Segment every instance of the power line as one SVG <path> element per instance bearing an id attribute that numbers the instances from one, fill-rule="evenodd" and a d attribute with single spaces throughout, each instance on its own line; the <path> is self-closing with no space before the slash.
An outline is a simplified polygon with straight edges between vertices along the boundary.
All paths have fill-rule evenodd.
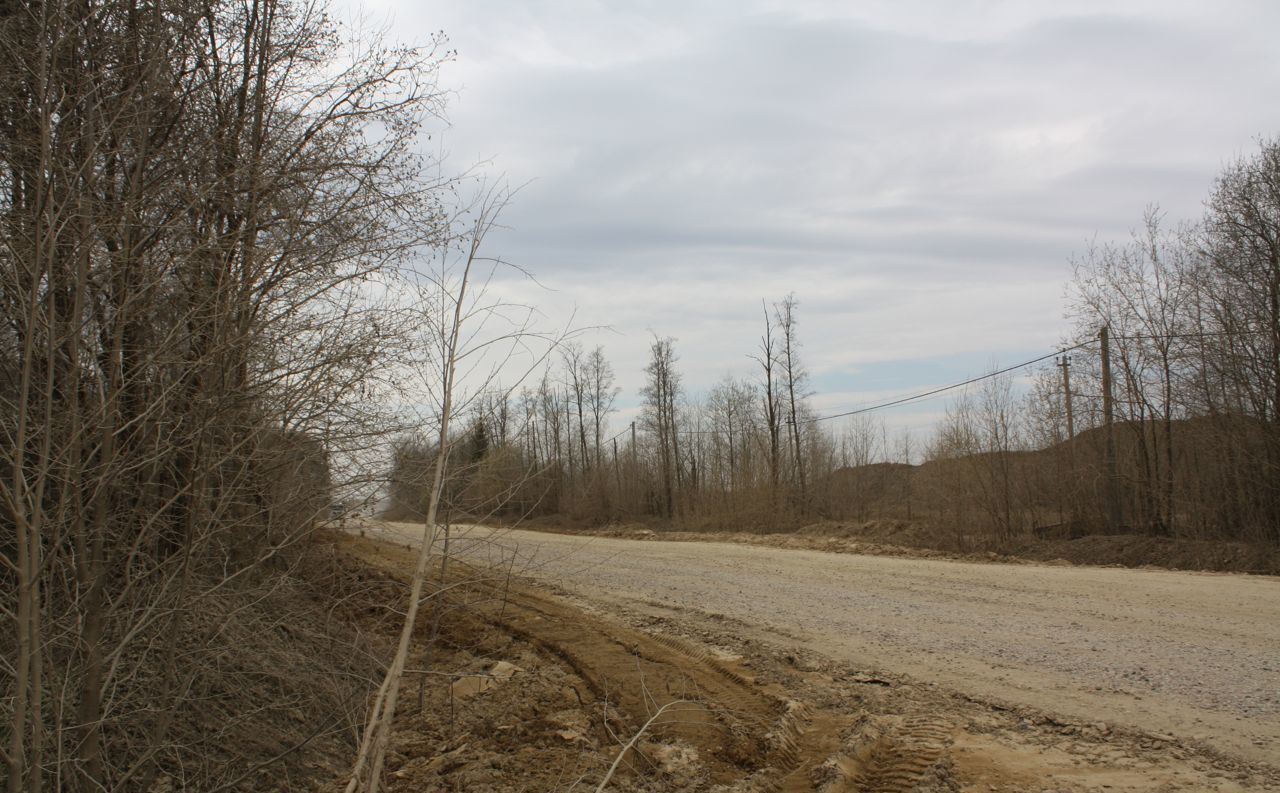
<path id="1" fill-rule="evenodd" d="M 1098 343 L 1095 337 L 1084 341 L 1026 361 L 956 383 L 927 391 L 902 397 L 865 407 L 823 416 L 797 419 L 796 424 L 810 424 L 867 413 L 917 401 L 993 378 Z M 1201 338 L 1268 334 L 1266 330 L 1247 329 L 1241 330 L 1196 332 L 1161 334 L 1141 334 L 1113 335 L 1112 339 L 1127 340 L 1146 340 L 1188 338 Z M 673 434 L 689 436 L 723 434 L 716 430 L 688 430 L 674 429 Z M 601 442 L 607 443 L 631 431 L 629 426 Z"/>
<path id="2" fill-rule="evenodd" d="M 798 419 L 797 424 L 813 423 L 875 411 L 919 400 L 969 385 L 1004 374 L 1021 369 L 1059 355 L 1094 344 L 1096 340 L 1091 339 L 1084 342 L 1049 353 L 1030 360 L 957 383 L 866 407 L 825 416 Z"/>
<path id="3" fill-rule="evenodd" d="M 994 377 L 1024 368 L 1040 362 L 1096 343 L 1097 339 L 1091 338 L 1079 343 L 1027 361 L 957 383 L 917 394 L 903 397 L 863 408 L 828 415 L 797 420 L 798 424 L 814 423 L 866 413 L 916 401 L 970 385 Z M 1188 338 L 1200 338 L 1267 334 L 1266 330 L 1247 329 L 1241 330 L 1194 332 L 1162 334 L 1133 334 L 1112 336 L 1113 339 L 1134 340 L 1146 340 Z"/>

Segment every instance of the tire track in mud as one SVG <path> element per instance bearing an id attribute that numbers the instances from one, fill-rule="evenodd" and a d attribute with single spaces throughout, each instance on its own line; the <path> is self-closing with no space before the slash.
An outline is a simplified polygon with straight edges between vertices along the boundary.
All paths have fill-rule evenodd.
<path id="1" fill-rule="evenodd" d="M 633 723 L 643 723 L 654 710 L 675 699 L 695 702 L 701 713 L 682 707 L 673 719 L 659 721 L 653 730 L 657 739 L 682 741 L 696 748 L 714 784 L 734 783 L 747 775 L 781 775 L 794 771 L 798 763 L 809 756 L 795 750 L 811 719 L 799 719 L 780 693 L 758 685 L 739 668 L 678 637 L 644 632 L 613 623 L 586 618 L 580 611 L 527 591 L 511 598 L 499 627 L 516 634 L 568 663 L 602 702 L 627 714 Z"/>
<path id="2" fill-rule="evenodd" d="M 819 711 L 793 699 L 777 684 L 761 685 L 738 664 L 718 657 L 704 647 L 671 634 L 652 633 L 597 617 L 536 588 L 486 580 L 482 572 L 454 562 L 452 575 L 468 578 L 492 606 L 476 609 L 477 618 L 527 643 L 571 671 L 583 683 L 578 695 L 585 708 L 599 715 L 592 727 L 602 747 L 619 746 L 662 705 L 681 699 L 690 705 L 674 707 L 653 725 L 645 737 L 650 741 L 682 743 L 695 749 L 711 785 L 727 785 L 737 789 L 806 793 L 817 789 L 808 782 L 812 768 L 825 761 L 838 746 L 847 718 Z M 412 567 L 410 552 L 384 546 L 372 560 L 402 579 Z M 650 761 L 634 751 L 627 764 L 643 774 Z"/>
<path id="3" fill-rule="evenodd" d="M 706 648 L 670 634 L 644 632 L 604 621 L 584 625 L 581 612 L 526 591 L 519 595 L 514 613 L 509 606 L 501 628 L 520 634 L 567 662 L 586 680 L 600 681 L 601 674 L 618 669 L 617 659 L 600 652 L 601 640 L 634 664 L 637 659 L 660 667 L 656 675 L 654 668 L 639 666 L 641 676 L 665 681 L 672 672 L 697 686 L 697 699 L 717 721 L 716 726 L 691 730 L 685 723 L 680 730 L 664 724 L 658 733 L 689 742 L 701 751 L 709 748 L 715 756 L 729 761 L 728 773 L 712 774 L 713 782 L 735 783 L 734 790 L 786 793 L 808 793 L 820 789 L 812 780 L 814 769 L 826 763 L 840 747 L 840 736 L 850 718 L 820 710 L 789 697 L 776 686 L 761 686 L 734 663 L 717 657 Z M 567 607 L 577 618 L 570 629 L 573 635 L 528 634 L 519 613 L 523 609 L 538 612 L 545 621 Z M 620 707 L 633 704 L 615 696 L 611 700 Z M 603 694 L 605 687 L 596 682 L 593 687 Z"/>
<path id="4" fill-rule="evenodd" d="M 822 793 L 908 793 L 926 780 L 929 774 L 946 756 L 952 740 L 952 727 L 945 722 L 926 718 L 912 718 L 902 723 L 865 730 L 853 746 L 851 752 L 833 758 L 833 764 L 839 775 L 822 787 Z"/>
<path id="5" fill-rule="evenodd" d="M 812 770 L 824 763 L 832 752 L 839 746 L 839 735 L 846 721 L 825 713 L 815 713 L 806 706 L 800 705 L 790 711 L 795 713 L 789 739 L 794 748 L 791 762 L 781 766 L 783 773 L 772 789 L 781 793 L 807 793 L 816 789 L 811 778 Z"/>
<path id="6" fill-rule="evenodd" d="M 486 696 L 487 704 L 459 707 L 459 739 L 476 738 L 448 773 L 433 770 L 433 753 L 455 752 L 453 698 L 442 699 L 437 687 L 431 707 L 403 720 L 406 750 L 401 758 L 409 781 L 397 790 L 484 788 L 499 779 L 524 780 L 539 773 L 543 789 L 556 789 L 567 773 L 581 771 L 579 781 L 602 778 L 620 748 L 660 705 L 675 700 L 692 701 L 689 709 L 644 735 L 615 776 L 610 790 L 661 791 L 719 789 L 726 793 L 870 791 L 948 793 L 978 785 L 1009 790 L 1076 788 L 1083 777 L 1121 790 L 1150 791 L 1171 786 L 1199 790 L 1257 790 L 1276 779 L 1271 766 L 1243 766 L 1228 758 L 1180 745 L 1153 755 L 1138 732 L 1095 730 L 1093 723 L 1028 721 L 1028 713 L 962 693 L 908 685 L 910 678 L 880 678 L 834 665 L 800 663 L 791 652 L 805 638 L 768 627 L 764 632 L 781 636 L 758 640 L 749 621 L 656 601 L 601 598 L 607 610 L 523 578 L 459 563 L 446 586 L 449 644 L 440 651 L 450 670 L 483 675 L 499 659 L 524 665 L 523 673 Z M 413 556 L 405 546 L 345 535 L 342 545 L 403 582 L 413 569 Z M 748 660 L 723 652 L 719 647 L 736 647 Z"/>

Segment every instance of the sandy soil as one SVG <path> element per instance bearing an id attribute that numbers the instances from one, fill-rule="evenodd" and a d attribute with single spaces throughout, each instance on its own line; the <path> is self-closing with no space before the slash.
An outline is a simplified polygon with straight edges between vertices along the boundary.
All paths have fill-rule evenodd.
<path id="1" fill-rule="evenodd" d="M 543 656 L 609 691 L 633 723 L 642 722 L 652 703 L 617 698 L 631 688 L 698 693 L 710 731 L 660 735 L 656 750 L 701 757 L 686 789 L 769 789 L 818 790 L 878 789 L 1004 791 L 1280 791 L 1280 620 L 1280 580 L 1246 576 L 1023 565 L 1013 566 L 783 550 L 716 543 L 633 541 L 470 528 L 453 541 L 452 552 L 540 582 L 520 590 L 536 604 L 528 623 L 513 625 L 508 610 L 504 629 L 537 644 Z M 419 527 L 392 524 L 367 527 L 368 533 L 399 544 L 419 537 Z M 679 789 L 670 777 L 649 782 L 654 790 Z M 609 755 L 607 736 L 599 739 L 601 755 Z"/>
<path id="2" fill-rule="evenodd" d="M 656 629 L 652 619 L 639 626 L 585 611 L 541 590 L 512 584 L 500 573 L 455 565 L 448 590 L 447 623 L 435 639 L 430 663 L 422 653 L 411 666 L 431 667 L 420 710 L 410 700 L 398 720 L 388 765 L 390 792 L 453 790 L 513 791 L 594 789 L 621 755 L 609 790 L 648 791 L 816 791 L 811 777 L 840 745 L 841 729 L 852 724 L 851 710 L 824 709 L 798 700 L 756 652 L 753 661 Z M 823 770 L 825 780 L 854 784 L 849 790 L 911 791 L 910 777 L 890 781 L 884 776 L 932 768 L 942 753 L 895 753 L 884 746 L 856 768 Z M 344 551 L 405 582 L 414 566 L 415 554 L 408 547 L 351 537 L 340 543 Z"/>
<path id="3" fill-rule="evenodd" d="M 661 605 L 727 616 L 753 626 L 781 631 L 821 655 L 941 682 L 966 692 L 1061 714 L 1201 742 L 1226 753 L 1255 761 L 1280 762 L 1280 579 L 1237 575 L 1028 565 L 1007 566 L 777 550 L 723 543 L 642 542 L 475 528 L 459 551 L 476 560 L 509 549 L 519 554 L 519 567 L 527 574 L 599 600 Z"/>

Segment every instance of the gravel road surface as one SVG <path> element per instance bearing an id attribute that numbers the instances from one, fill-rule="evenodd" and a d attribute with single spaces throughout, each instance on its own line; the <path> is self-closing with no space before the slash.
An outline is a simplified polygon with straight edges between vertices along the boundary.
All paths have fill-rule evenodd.
<path id="1" fill-rule="evenodd" d="M 476 561 L 516 553 L 516 571 L 563 587 L 591 600 L 725 615 L 845 664 L 895 671 L 979 697 L 1030 706 L 1077 719 L 1115 724 L 1198 742 L 1252 761 L 1280 765 L 1280 579 L 1239 575 L 1060 566 L 990 564 L 788 550 L 724 543 L 641 541 L 473 527 L 454 547 Z M 388 528 L 419 537 L 420 528 L 392 523 Z"/>

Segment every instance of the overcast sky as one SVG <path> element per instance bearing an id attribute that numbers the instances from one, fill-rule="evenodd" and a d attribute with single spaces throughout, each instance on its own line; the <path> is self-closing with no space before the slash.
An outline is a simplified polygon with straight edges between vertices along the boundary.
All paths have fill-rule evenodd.
<path id="1" fill-rule="evenodd" d="M 583 340 L 604 345 L 618 373 L 623 407 L 636 404 L 651 333 L 674 337 L 686 386 L 696 396 L 724 374 L 749 375 L 762 324 L 760 302 L 797 293 L 804 356 L 820 413 L 921 389 L 1050 352 L 1067 331 L 1061 304 L 1070 258 L 1092 239 L 1120 239 L 1140 222 L 1145 205 L 1157 202 L 1172 219 L 1194 219 L 1221 165 L 1280 131 L 1279 2 L 1252 2 L 1088 2 L 579 2 L 471 0 L 369 0 L 362 8 L 409 42 L 443 29 L 459 56 L 443 72 L 443 85 L 455 91 L 441 143 L 458 169 L 478 160 L 523 189 L 504 217 L 509 229 L 492 239 L 492 250 L 531 269 L 551 291 L 527 294 L 555 319 L 576 308 L 578 324 L 611 326 Z M 936 402 L 891 419 L 905 425 L 925 423 Z"/>

